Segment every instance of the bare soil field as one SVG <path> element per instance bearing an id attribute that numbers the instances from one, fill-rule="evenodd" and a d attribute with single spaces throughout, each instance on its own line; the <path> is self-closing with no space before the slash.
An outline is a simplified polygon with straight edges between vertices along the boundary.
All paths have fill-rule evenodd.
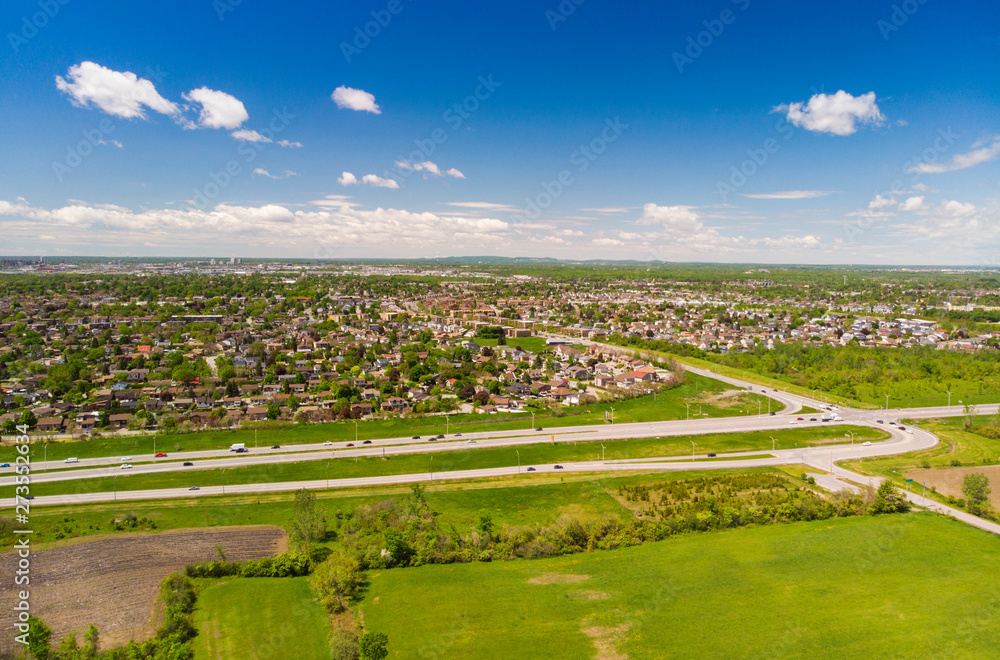
<path id="1" fill-rule="evenodd" d="M 217 558 L 215 546 L 221 546 L 228 561 L 242 561 L 280 554 L 286 549 L 287 539 L 283 529 L 270 525 L 206 530 L 182 530 L 153 534 L 119 535 L 33 552 L 30 558 L 30 593 L 31 613 L 42 618 L 52 628 L 54 643 L 72 631 L 82 640 L 82 634 L 91 623 L 99 628 L 102 647 L 106 648 L 148 638 L 155 632 L 160 616 L 157 599 L 161 582 L 166 576 L 188 564 Z M 0 582 L 0 629 L 14 630 L 15 585 L 13 579 L 19 558 L 15 552 L 0 554 L 0 575 L 9 576 Z M 0 635 L 0 656 L 11 653 L 15 646 L 11 634 Z"/>
<path id="2" fill-rule="evenodd" d="M 928 489 L 932 486 L 936 487 L 938 492 L 958 498 L 964 498 L 962 491 L 962 485 L 965 475 L 976 472 L 984 473 L 989 480 L 989 484 L 992 490 L 988 500 L 995 507 L 1000 509 L 1000 466 L 959 467 L 945 469 L 919 470 L 908 473 L 906 478 L 914 478 L 914 483 L 910 485 L 917 493 L 921 487 L 920 484 L 926 482 Z"/>

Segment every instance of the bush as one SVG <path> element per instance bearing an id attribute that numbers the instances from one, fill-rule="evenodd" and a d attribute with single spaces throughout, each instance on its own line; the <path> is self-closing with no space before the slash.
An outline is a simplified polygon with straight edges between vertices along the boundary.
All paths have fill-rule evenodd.
<path id="1" fill-rule="evenodd" d="M 359 660 L 360 649 L 358 636 L 352 631 L 345 628 L 335 628 L 332 633 L 330 639 L 330 648 L 332 660 Z"/>

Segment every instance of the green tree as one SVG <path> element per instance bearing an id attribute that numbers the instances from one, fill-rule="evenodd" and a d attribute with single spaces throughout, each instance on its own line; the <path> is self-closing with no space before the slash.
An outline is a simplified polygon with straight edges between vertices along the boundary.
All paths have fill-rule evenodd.
<path id="1" fill-rule="evenodd" d="M 874 501 L 869 507 L 869 513 L 872 515 L 892 513 L 900 513 L 909 511 L 910 507 L 908 502 L 897 490 L 889 480 L 884 480 L 876 491 Z"/>
<path id="2" fill-rule="evenodd" d="M 27 622 L 29 627 L 28 640 L 28 650 L 30 657 L 36 660 L 48 660 L 51 653 L 50 642 L 51 644 L 52 630 L 44 622 L 43 620 L 30 614 Z"/>
<path id="3" fill-rule="evenodd" d="M 294 547 L 303 554 L 308 554 L 309 544 L 315 542 L 320 542 L 326 538 L 326 521 L 316 503 L 315 495 L 304 488 L 296 491 L 295 496 L 293 519 L 291 524 L 290 539 Z"/>
<path id="4" fill-rule="evenodd" d="M 270 401 L 267 406 L 267 416 L 269 420 L 275 420 L 279 418 L 281 413 L 279 404 L 274 401 Z"/>
<path id="5" fill-rule="evenodd" d="M 91 660 L 96 659 L 100 651 L 99 636 L 98 630 L 94 625 L 90 625 L 87 630 L 84 636 L 84 644 L 82 657 L 87 660 Z"/>
<path id="6" fill-rule="evenodd" d="M 37 423 L 36 417 L 33 412 L 29 410 L 24 410 L 19 418 L 19 422 L 21 425 L 25 425 L 30 428 L 34 428 Z"/>
<path id="7" fill-rule="evenodd" d="M 332 660 L 359 660 L 359 640 L 357 635 L 354 631 L 344 628 L 338 628 L 333 629 L 330 639 L 330 648 Z"/>
<path id="8" fill-rule="evenodd" d="M 366 632 L 360 636 L 360 660 L 384 660 L 388 655 L 387 644 L 388 646 L 388 636 L 384 633 L 380 633 Z"/>
<path id="9" fill-rule="evenodd" d="M 968 473 L 963 480 L 962 491 L 967 500 L 969 512 L 979 516 L 987 506 L 988 497 L 992 491 L 989 485 L 989 481 L 987 477 L 984 473 Z"/>
<path id="10" fill-rule="evenodd" d="M 329 557 L 318 566 L 310 578 L 310 583 L 319 596 L 321 601 L 330 612 L 337 613 L 345 611 L 349 602 L 356 594 L 362 582 L 362 574 L 359 561 L 354 555 L 344 548 L 336 547 Z"/>

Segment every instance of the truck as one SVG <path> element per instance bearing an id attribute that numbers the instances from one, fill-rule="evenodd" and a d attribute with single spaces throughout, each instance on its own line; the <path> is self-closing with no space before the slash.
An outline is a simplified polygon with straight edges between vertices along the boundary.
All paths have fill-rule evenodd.
<path id="1" fill-rule="evenodd" d="M 79 461 L 80 460 L 76 457 L 71 457 L 64 460 L 64 463 L 78 463 Z"/>
<path id="2" fill-rule="evenodd" d="M 230 446 L 229 451 L 234 452 L 240 452 L 241 450 L 245 450 L 245 443 L 235 443 Z"/>

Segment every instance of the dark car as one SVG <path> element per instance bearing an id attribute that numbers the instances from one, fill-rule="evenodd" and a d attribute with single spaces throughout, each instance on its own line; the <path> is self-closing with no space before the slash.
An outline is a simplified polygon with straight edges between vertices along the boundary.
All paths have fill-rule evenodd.
<path id="1" fill-rule="evenodd" d="M 880 424 L 882 424 L 885 422 L 881 419 L 879 419 L 875 421 Z"/>
<path id="2" fill-rule="evenodd" d="M 415 435 L 410 438 L 416 440 L 421 438 L 421 436 L 417 435 Z"/>
<path id="3" fill-rule="evenodd" d="M 707 454 L 707 457 L 715 457 L 717 456 L 715 452 L 712 452 Z"/>
<path id="4" fill-rule="evenodd" d="M 196 485 L 195 485 L 188 488 L 189 491 L 198 490 L 200 490 L 200 487 Z"/>
<path id="5" fill-rule="evenodd" d="M 555 466 L 554 464 L 554 469 L 564 469 L 562 465 L 556 464 Z"/>
<path id="6" fill-rule="evenodd" d="M 813 417 L 808 420 L 814 422 L 817 421 L 817 418 Z"/>
<path id="7" fill-rule="evenodd" d="M 184 466 L 192 466 L 194 465 L 193 462 L 185 462 L 181 465 Z"/>
<path id="8" fill-rule="evenodd" d="M 0 464 L 0 468 L 5 467 L 10 467 L 11 464 L 9 463 L 2 463 L 4 464 Z"/>
<path id="9" fill-rule="evenodd" d="M 346 447 L 353 447 L 355 446 L 354 443 L 347 443 Z"/>
<path id="10" fill-rule="evenodd" d="M 536 426 L 535 431 L 541 431 L 544 429 L 541 427 L 537 427 Z"/>
<path id="11" fill-rule="evenodd" d="M 31 500 L 35 499 L 35 496 L 30 494 L 23 497 L 27 500 Z"/>
<path id="12" fill-rule="evenodd" d="M 444 439 L 445 437 L 445 435 L 444 434 L 440 434 L 436 436 L 436 439 Z"/>
<path id="13" fill-rule="evenodd" d="M 427 439 L 429 440 L 427 441 L 431 442 L 435 442 L 437 439 L 437 437 L 431 437 Z"/>
<path id="14" fill-rule="evenodd" d="M 366 440 L 361 444 L 369 445 L 367 444 L 372 444 L 372 441 L 370 440 Z"/>
<path id="15" fill-rule="evenodd" d="M 281 448 L 280 445 L 274 445 L 270 448 L 273 449 L 279 449 Z"/>
<path id="16" fill-rule="evenodd" d="M 769 413 L 770 416 L 774 416 L 776 413 L 773 411 Z"/>
<path id="17" fill-rule="evenodd" d="M 535 471 L 537 470 L 533 467 L 528 467 L 526 471 L 531 472 L 531 471 Z"/>

